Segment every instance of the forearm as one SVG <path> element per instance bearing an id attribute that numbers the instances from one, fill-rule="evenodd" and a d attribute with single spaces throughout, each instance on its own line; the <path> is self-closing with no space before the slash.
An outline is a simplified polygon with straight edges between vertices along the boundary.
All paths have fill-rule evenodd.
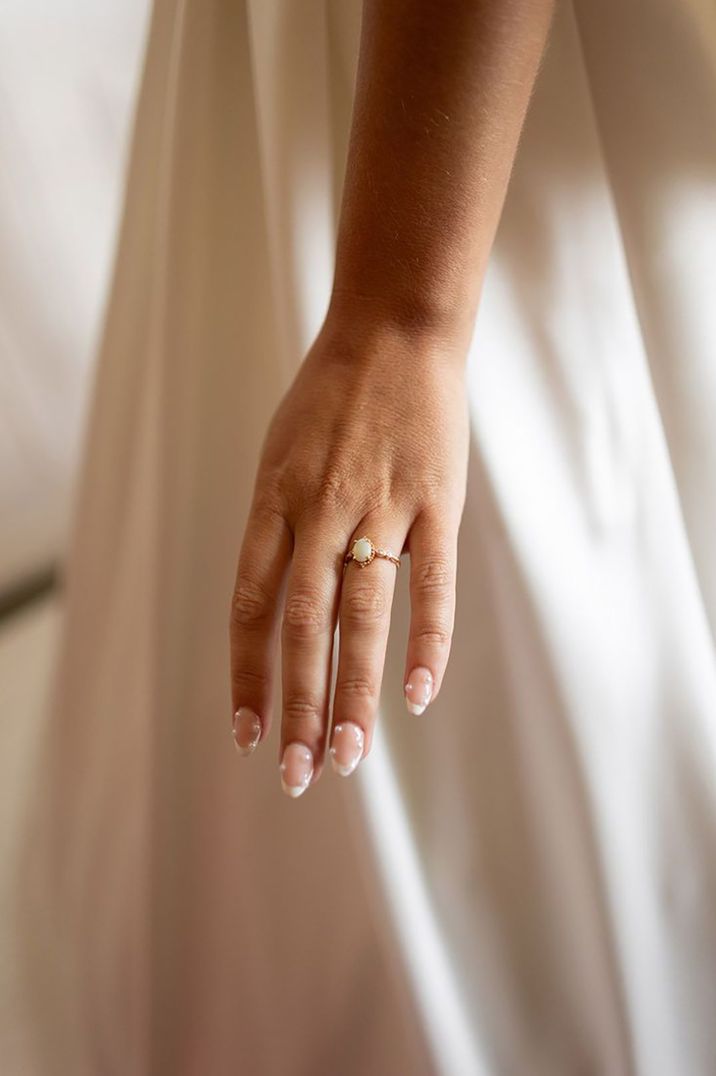
<path id="1" fill-rule="evenodd" d="M 521 128 L 548 30 L 554 0 L 365 0 L 354 115 L 340 224 L 332 308 L 367 311 L 369 317 L 385 318 L 401 325 L 446 328 L 462 341 L 469 335 Z"/>

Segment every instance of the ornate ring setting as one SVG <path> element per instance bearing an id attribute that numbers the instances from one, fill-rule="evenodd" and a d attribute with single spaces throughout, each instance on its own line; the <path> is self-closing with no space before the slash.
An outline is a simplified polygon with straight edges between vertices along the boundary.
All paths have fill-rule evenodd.
<path id="1" fill-rule="evenodd" d="M 400 557 L 388 550 L 378 548 L 368 536 L 362 536 L 354 541 L 344 560 L 345 566 L 352 560 L 361 568 L 367 567 L 375 558 L 387 559 L 397 567 L 400 567 Z"/>

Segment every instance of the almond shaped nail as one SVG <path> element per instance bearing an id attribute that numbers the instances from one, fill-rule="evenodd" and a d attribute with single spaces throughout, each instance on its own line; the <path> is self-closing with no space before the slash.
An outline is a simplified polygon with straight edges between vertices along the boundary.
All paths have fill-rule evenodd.
<path id="1" fill-rule="evenodd" d="M 240 707 L 234 715 L 233 728 L 233 735 L 236 748 L 239 753 L 244 756 L 250 755 L 256 748 L 261 739 L 262 731 L 262 724 L 260 719 L 249 707 Z"/>
<path id="2" fill-rule="evenodd" d="M 365 737 L 363 729 L 353 722 L 344 722 L 336 725 L 333 730 L 331 746 L 329 752 L 333 769 L 342 776 L 348 776 L 354 772 L 363 755 Z"/>
<path id="3" fill-rule="evenodd" d="M 306 745 L 299 742 L 295 742 L 287 745 L 284 751 L 280 765 L 281 781 L 283 791 L 293 798 L 300 796 L 308 787 L 311 781 L 313 773 L 313 757 L 311 751 Z"/>
<path id="4" fill-rule="evenodd" d="M 424 712 L 431 700 L 434 687 L 434 681 L 431 671 L 424 667 L 415 667 L 410 674 L 404 688 L 404 692 L 407 709 L 412 715 L 419 716 Z"/>

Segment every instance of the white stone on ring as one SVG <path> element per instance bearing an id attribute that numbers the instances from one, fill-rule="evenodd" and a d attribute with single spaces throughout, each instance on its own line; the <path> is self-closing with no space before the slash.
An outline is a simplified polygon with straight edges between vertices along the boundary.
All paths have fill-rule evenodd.
<path id="1" fill-rule="evenodd" d="M 372 563 L 375 558 L 382 558 L 388 560 L 397 567 L 400 565 L 400 557 L 389 550 L 376 547 L 370 538 L 366 536 L 362 536 L 353 542 L 350 550 L 345 559 L 346 564 L 352 560 L 356 562 L 359 567 L 364 567 Z"/>
<path id="2" fill-rule="evenodd" d="M 366 537 L 360 537 L 353 544 L 351 552 L 354 560 L 360 564 L 364 565 L 369 563 L 373 559 L 375 552 L 373 545 L 370 539 Z"/>

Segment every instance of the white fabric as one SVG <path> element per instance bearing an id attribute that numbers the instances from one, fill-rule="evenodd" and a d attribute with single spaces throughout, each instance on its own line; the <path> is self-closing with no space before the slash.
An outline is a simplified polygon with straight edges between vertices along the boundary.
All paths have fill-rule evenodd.
<path id="1" fill-rule="evenodd" d="M 453 656 L 442 694 L 425 720 L 406 717 L 400 692 L 407 609 L 402 573 L 387 667 L 380 740 L 354 780 L 326 776 L 299 802 L 280 796 L 273 745 L 240 763 L 229 746 L 226 615 L 237 550 L 264 425 L 325 310 L 360 6 L 343 2 L 161 0 L 155 5 L 117 272 L 97 387 L 73 553 L 67 629 L 23 882 L 26 949 L 22 969 L 38 1054 L 20 1069 L 35 1074 L 416 1074 L 709 1076 L 716 1068 L 716 562 L 714 558 L 716 185 L 716 12 L 709 2 L 609 0 L 562 5 L 525 128 L 468 361 L 473 453 L 460 553 L 459 603 Z"/>
<path id="2" fill-rule="evenodd" d="M 147 0 L 122 0 L 121 6 L 89 0 L 4 0 L 0 7 L 0 227 L 2 250 L 0 265 L 0 591 L 58 560 L 64 554 L 70 483 L 75 470 L 81 420 L 85 407 L 87 378 L 112 257 L 121 188 L 123 154 L 147 16 Z"/>

